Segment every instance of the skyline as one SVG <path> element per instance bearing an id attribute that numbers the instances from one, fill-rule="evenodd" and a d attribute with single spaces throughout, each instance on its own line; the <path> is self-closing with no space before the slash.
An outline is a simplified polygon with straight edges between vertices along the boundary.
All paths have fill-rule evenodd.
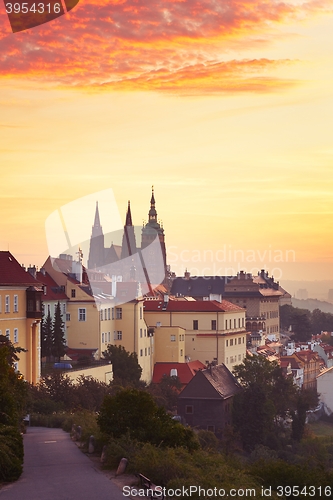
<path id="1" fill-rule="evenodd" d="M 231 252 L 235 269 L 280 268 L 284 279 L 333 280 L 332 224 L 333 214 L 332 130 L 333 126 L 332 66 L 333 50 L 331 39 L 333 20 L 331 2 L 318 0 L 306 2 L 288 1 L 282 4 L 273 0 L 231 0 L 225 5 L 217 5 L 212 1 L 161 1 L 156 3 L 131 0 L 82 0 L 69 15 L 25 32 L 11 34 L 4 7 L 0 3 L 0 135 L 1 194 L 0 249 L 11 251 L 21 263 L 42 265 L 48 255 L 44 224 L 48 216 L 60 207 L 83 196 L 108 188 L 113 190 L 123 225 L 128 199 L 131 204 L 134 225 L 140 226 L 147 217 L 152 183 L 154 187 L 158 217 L 163 221 L 169 264 L 180 275 L 183 268 L 211 268 L 210 275 L 222 268 L 221 254 Z M 94 214 L 86 224 L 92 227 Z"/>

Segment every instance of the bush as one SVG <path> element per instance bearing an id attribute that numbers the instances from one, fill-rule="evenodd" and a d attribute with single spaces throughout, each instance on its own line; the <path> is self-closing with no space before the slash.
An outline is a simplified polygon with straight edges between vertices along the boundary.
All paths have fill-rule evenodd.
<path id="1" fill-rule="evenodd" d="M 21 435 L 17 428 L 9 426 L 0 426 L 0 480 L 5 481 L 13 481 L 18 479 L 22 472 L 23 459 L 24 455 L 23 446 L 23 440 Z"/>

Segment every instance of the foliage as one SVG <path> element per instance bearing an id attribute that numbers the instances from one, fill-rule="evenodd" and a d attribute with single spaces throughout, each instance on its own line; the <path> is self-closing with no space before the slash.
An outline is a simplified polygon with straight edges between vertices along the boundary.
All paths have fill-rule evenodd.
<path id="1" fill-rule="evenodd" d="M 316 391 L 310 390 L 303 390 L 298 392 L 296 399 L 296 410 L 291 413 L 293 418 L 292 425 L 292 438 L 297 441 L 301 440 L 304 434 L 306 418 L 306 413 L 309 409 L 317 406 L 318 402 L 318 395 Z"/>
<path id="2" fill-rule="evenodd" d="M 6 426 L 0 425 L 0 480 L 5 481 L 14 481 L 18 479 L 22 473 L 23 455 L 23 440 L 21 435 L 17 428 L 13 426 Z"/>
<path id="3" fill-rule="evenodd" d="M 283 376 L 282 370 L 276 362 L 271 362 L 261 356 L 248 356 L 242 364 L 235 366 L 233 372 L 236 377 L 244 387 L 243 391 L 234 397 L 233 406 L 233 418 L 234 428 L 239 431 L 243 444 L 244 448 L 249 451 L 253 450 L 256 445 L 265 445 L 274 441 L 274 446 L 279 446 L 275 439 L 278 432 L 280 419 L 285 417 L 288 411 L 294 407 L 297 389 L 293 384 L 292 380 Z"/>
<path id="4" fill-rule="evenodd" d="M 164 375 L 161 380 L 158 384 L 154 383 L 150 384 L 148 388 L 148 392 L 152 395 L 159 406 L 163 406 L 167 410 L 172 411 L 177 407 L 177 403 L 178 395 L 181 390 L 182 386 L 178 376 L 170 376 Z"/>
<path id="5" fill-rule="evenodd" d="M 130 437 L 142 442 L 148 442 L 165 447 L 183 446 L 189 449 L 196 449 L 199 445 L 193 431 L 174 421 L 166 412 L 164 408 L 158 407 L 151 395 L 146 392 L 135 389 L 122 389 L 113 396 L 106 395 L 97 420 L 102 432 L 108 435 L 116 438 L 128 434 Z"/>
<path id="6" fill-rule="evenodd" d="M 128 383 L 135 383 L 139 382 L 142 373 L 142 369 L 138 362 L 137 353 L 130 353 L 122 346 L 108 345 L 107 350 L 103 352 L 104 358 L 111 361 L 113 370 L 113 375 L 115 380 L 119 380 L 125 385 Z"/>
<path id="7" fill-rule="evenodd" d="M 22 419 L 25 413 L 27 398 L 27 385 L 20 374 L 15 372 L 13 364 L 20 358 L 16 355 L 24 350 L 21 348 L 15 348 L 7 337 L 0 335 L 0 424 L 18 426 Z"/>
<path id="8" fill-rule="evenodd" d="M 42 340 L 41 338 L 42 357 L 46 357 L 48 360 L 51 357 L 53 349 L 53 332 L 52 319 L 49 310 L 48 313 L 47 318 L 43 317 L 41 328 L 41 334 Z"/>
<path id="9" fill-rule="evenodd" d="M 91 377 L 80 376 L 74 383 L 66 374 L 59 372 L 44 376 L 36 386 L 30 386 L 30 407 L 33 412 L 47 415 L 58 411 L 84 409 L 92 411 L 99 411 L 101 405 L 106 394 L 111 393 L 112 387 Z"/>
<path id="10" fill-rule="evenodd" d="M 300 341 L 306 341 L 310 339 L 313 332 L 313 326 L 311 318 L 312 316 L 310 310 L 297 308 L 287 304 L 280 307 L 280 315 L 281 327 L 286 329 L 290 327 L 294 333 L 295 340 Z"/>
<path id="11" fill-rule="evenodd" d="M 64 355 L 66 351 L 65 346 L 66 348 L 66 342 L 64 332 L 64 322 L 63 324 L 61 309 L 59 301 L 58 302 L 55 309 L 54 319 L 52 327 L 52 353 L 54 357 L 59 359 Z"/>

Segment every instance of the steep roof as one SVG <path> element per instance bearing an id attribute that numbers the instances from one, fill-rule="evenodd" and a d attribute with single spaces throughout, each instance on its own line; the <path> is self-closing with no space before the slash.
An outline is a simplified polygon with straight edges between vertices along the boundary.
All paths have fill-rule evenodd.
<path id="1" fill-rule="evenodd" d="M 180 394 L 178 398 L 205 399 L 226 399 L 234 395 L 242 390 L 240 385 L 232 374 L 224 364 L 222 364 L 200 371 L 198 371 L 191 381 L 187 385 Z"/>
<path id="2" fill-rule="evenodd" d="M 44 273 L 40 271 L 37 274 L 37 278 L 39 282 L 43 284 L 47 288 L 43 289 L 47 292 L 43 294 L 43 301 L 55 300 L 56 301 L 69 299 L 63 290 L 53 279 L 46 271 L 44 275 Z"/>
<path id="3" fill-rule="evenodd" d="M 146 312 L 160 311 L 161 312 L 224 312 L 231 311 L 240 312 L 244 310 L 244 309 L 225 300 L 222 300 L 222 302 L 214 301 L 205 301 L 201 300 L 191 301 L 183 301 L 168 299 L 170 300 L 166 303 L 160 300 L 145 300 L 144 304 L 144 308 Z"/>
<path id="4" fill-rule="evenodd" d="M 21 286 L 25 287 L 32 286 L 37 286 L 41 284 L 28 272 L 24 269 L 9 251 L 0 251 L 0 285 L 9 286 Z"/>
<path id="5" fill-rule="evenodd" d="M 175 295 L 179 294 L 184 295 L 191 295 L 195 297 L 208 296 L 211 294 L 224 294 L 225 286 L 226 283 L 229 282 L 230 278 L 222 276 L 194 276 L 189 278 L 182 277 L 178 277 L 173 280 L 171 290 L 171 294 Z"/>
<path id="6" fill-rule="evenodd" d="M 195 375 L 197 371 L 207 368 L 204 364 L 198 360 L 185 363 L 161 362 L 155 363 L 154 368 L 152 383 L 159 383 L 164 375 L 170 376 L 171 370 L 176 369 L 178 378 L 183 385 L 188 383 Z"/>

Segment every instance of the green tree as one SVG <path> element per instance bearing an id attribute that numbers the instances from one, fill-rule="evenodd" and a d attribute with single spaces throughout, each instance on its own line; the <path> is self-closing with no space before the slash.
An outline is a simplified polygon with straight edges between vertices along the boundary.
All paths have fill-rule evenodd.
<path id="1" fill-rule="evenodd" d="M 290 378 L 284 377 L 281 369 L 276 362 L 271 362 L 262 356 L 248 356 L 243 363 L 234 367 L 233 373 L 245 389 L 234 397 L 233 406 L 233 421 L 235 429 L 239 431 L 243 444 L 244 448 L 250 451 L 257 445 L 262 444 L 269 444 L 273 436 L 278 435 L 279 422 L 294 405 L 297 393 L 297 389 Z"/>
<path id="2" fill-rule="evenodd" d="M 138 362 L 137 353 L 130 353 L 122 346 L 108 345 L 108 349 L 105 351 L 103 353 L 104 358 L 111 361 L 112 364 L 113 374 L 115 381 L 123 383 L 124 385 L 129 384 L 135 384 L 139 382 L 141 376 L 142 370 Z"/>
<path id="3" fill-rule="evenodd" d="M 18 354 L 25 350 L 19 347 L 17 349 L 6 336 L 0 335 L 0 424 L 11 425 L 18 425 L 20 422 L 24 414 L 27 400 L 27 385 L 21 374 L 15 372 L 14 365 L 19 359 Z"/>
<path id="4" fill-rule="evenodd" d="M 53 330 L 52 319 L 50 314 L 50 310 L 45 318 L 44 316 L 42 323 L 42 340 L 41 344 L 42 352 L 42 357 L 46 357 L 48 361 L 49 361 L 53 351 Z"/>
<path id="5" fill-rule="evenodd" d="M 192 450 L 196 449 L 200 446 L 192 430 L 174 421 L 166 412 L 164 408 L 159 407 L 149 393 L 135 389 L 122 389 L 113 396 L 107 395 L 104 399 L 98 418 L 98 423 L 102 432 L 110 436 L 117 438 L 126 435 L 141 442 L 149 442 L 155 445 L 161 446 L 172 447 L 182 446 Z"/>
<path id="6" fill-rule="evenodd" d="M 292 413 L 292 438 L 297 441 L 301 440 L 304 434 L 306 418 L 306 413 L 308 410 L 317 406 L 319 397 L 316 390 L 307 389 L 309 390 L 303 390 L 298 392 L 296 399 L 296 409 Z"/>
<path id="7" fill-rule="evenodd" d="M 163 406 L 166 410 L 173 411 L 177 406 L 178 395 L 182 388 L 182 385 L 180 381 L 178 376 L 173 376 L 163 375 L 163 376 L 159 383 L 153 383 L 149 385 L 148 390 L 149 393 L 152 394 L 155 400 L 159 406 Z"/>
<path id="8" fill-rule="evenodd" d="M 54 318 L 53 323 L 53 343 L 52 352 L 53 356 L 59 360 L 64 355 L 66 351 L 65 346 L 66 348 L 66 342 L 64 332 L 64 324 L 62 318 L 60 303 L 58 302 L 56 306 Z"/>

